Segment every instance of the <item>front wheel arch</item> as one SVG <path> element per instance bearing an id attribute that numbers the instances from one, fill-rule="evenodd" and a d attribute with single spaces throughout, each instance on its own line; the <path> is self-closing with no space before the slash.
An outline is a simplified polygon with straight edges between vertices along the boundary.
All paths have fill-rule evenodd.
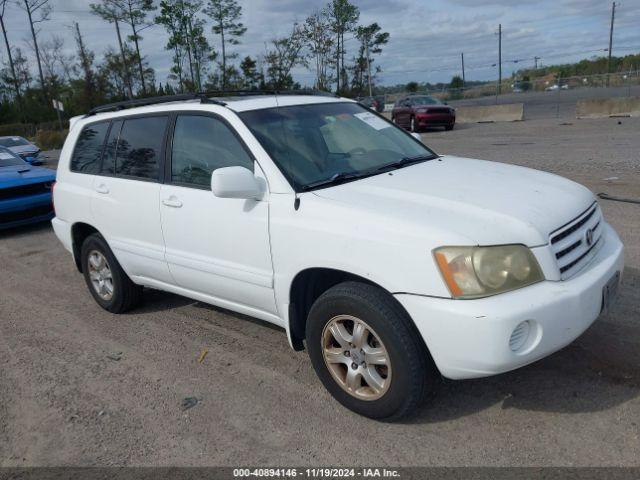
<path id="1" fill-rule="evenodd" d="M 389 296 L 406 315 L 410 319 L 415 335 L 419 338 L 427 352 L 429 352 L 428 346 L 424 340 L 413 320 L 402 304 L 398 301 L 390 291 L 377 283 L 361 276 L 347 271 L 328 268 L 309 268 L 299 272 L 294 278 L 290 286 L 289 293 L 288 332 L 291 344 L 297 352 L 305 349 L 304 343 L 306 332 L 306 322 L 313 303 L 325 292 L 338 284 L 346 282 L 356 282 L 370 285 L 379 289 Z"/>

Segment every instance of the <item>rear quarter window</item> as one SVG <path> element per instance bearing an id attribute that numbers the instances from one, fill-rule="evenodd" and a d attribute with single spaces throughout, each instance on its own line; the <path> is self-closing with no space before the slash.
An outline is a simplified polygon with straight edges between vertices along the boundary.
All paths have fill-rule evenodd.
<path id="1" fill-rule="evenodd" d="M 85 126 L 80 133 L 73 152 L 70 164 L 70 170 L 73 172 L 89 174 L 97 174 L 100 170 L 102 150 L 110 122 L 101 122 Z"/>

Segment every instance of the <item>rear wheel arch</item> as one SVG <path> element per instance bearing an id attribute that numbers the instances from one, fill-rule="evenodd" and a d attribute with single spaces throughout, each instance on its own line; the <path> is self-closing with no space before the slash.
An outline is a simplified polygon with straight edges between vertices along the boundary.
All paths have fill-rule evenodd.
<path id="1" fill-rule="evenodd" d="M 81 222 L 73 223 L 71 230 L 73 254 L 74 260 L 77 268 L 80 273 L 83 273 L 83 268 L 81 258 L 81 252 L 84 241 L 92 234 L 100 233 L 96 228 L 87 223 Z"/>

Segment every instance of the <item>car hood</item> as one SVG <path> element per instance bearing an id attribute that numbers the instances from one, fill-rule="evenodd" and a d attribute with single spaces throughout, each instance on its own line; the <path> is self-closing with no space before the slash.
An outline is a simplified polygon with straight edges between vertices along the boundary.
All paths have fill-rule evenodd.
<path id="1" fill-rule="evenodd" d="M 45 168 L 33 167 L 26 164 L 23 166 L 18 166 L 0 167 L 0 188 L 6 188 L 21 185 L 46 181 L 55 181 L 56 171 Z"/>
<path id="2" fill-rule="evenodd" d="M 586 187 L 559 176 L 527 168 L 494 162 L 443 155 L 439 160 L 425 162 L 383 174 L 324 189 L 313 191 L 317 196 L 366 210 L 373 210 L 380 216 L 403 222 L 404 226 L 422 230 L 445 241 L 461 244 L 481 245 L 521 243 L 532 247 L 548 243 L 550 233 L 573 219 L 589 207 L 596 199 Z"/>
<path id="3" fill-rule="evenodd" d="M 8 147 L 11 151 L 17 154 L 31 153 L 35 153 L 39 151 L 38 147 L 34 145 L 22 145 L 18 146 Z"/>

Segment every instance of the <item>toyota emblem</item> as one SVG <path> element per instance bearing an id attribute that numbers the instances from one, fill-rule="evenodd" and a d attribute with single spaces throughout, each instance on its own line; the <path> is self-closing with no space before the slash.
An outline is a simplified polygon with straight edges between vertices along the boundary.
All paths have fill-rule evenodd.
<path id="1" fill-rule="evenodd" d="M 586 231 L 585 238 L 585 240 L 588 247 L 592 246 L 593 242 L 593 229 L 589 229 Z"/>

